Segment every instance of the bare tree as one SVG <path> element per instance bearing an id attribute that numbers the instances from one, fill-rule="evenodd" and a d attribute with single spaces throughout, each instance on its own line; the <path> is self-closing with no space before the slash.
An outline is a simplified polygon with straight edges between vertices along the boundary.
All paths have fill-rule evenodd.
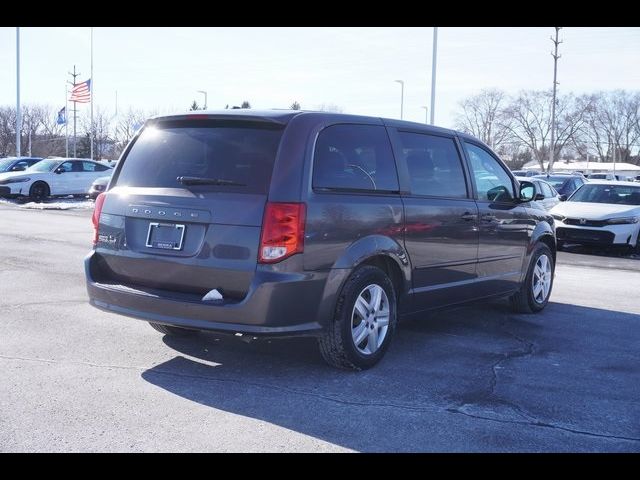
<path id="1" fill-rule="evenodd" d="M 295 101 L 291 104 L 290 109 L 293 110 L 300 110 L 301 108 L 300 103 L 296 101 Z"/>
<path id="2" fill-rule="evenodd" d="M 94 148 L 94 159 L 99 160 L 112 157 L 114 152 L 116 143 L 112 126 L 113 117 L 107 114 L 104 108 L 97 107 L 94 111 L 93 126 Z M 91 124 L 90 115 L 86 115 L 81 118 L 81 130 L 84 136 L 82 139 L 82 152 L 86 155 L 90 152 Z"/>
<path id="3" fill-rule="evenodd" d="M 14 155 L 16 150 L 15 141 L 16 109 L 12 107 L 0 107 L 0 155 L 4 157 Z"/>
<path id="4" fill-rule="evenodd" d="M 576 149 L 582 157 L 587 154 L 597 155 L 601 161 L 611 160 L 614 154 L 617 161 L 632 161 L 633 151 L 637 147 L 640 140 L 640 92 L 631 93 L 621 90 L 610 92 L 599 92 L 581 97 L 582 101 L 588 103 L 588 107 L 585 111 L 585 120 L 581 127 L 576 143 Z"/>
<path id="5" fill-rule="evenodd" d="M 118 158 L 127 145 L 134 136 L 137 131 L 144 123 L 147 118 L 153 115 L 148 115 L 143 111 L 130 108 L 125 114 L 120 117 L 116 125 L 114 134 L 115 146 L 113 154 L 114 158 Z"/>
<path id="6" fill-rule="evenodd" d="M 460 102 L 462 112 L 457 116 L 456 127 L 460 130 L 472 134 L 483 141 L 494 149 L 498 150 L 503 143 L 510 138 L 511 134 L 509 127 L 511 120 L 504 112 L 508 99 L 506 95 L 503 91 L 496 89 L 485 89 L 478 94 L 467 98 Z"/>
<path id="7" fill-rule="evenodd" d="M 548 91 L 522 91 L 505 110 L 505 116 L 512 122 L 505 125 L 515 138 L 519 140 L 530 150 L 534 158 L 544 171 L 544 160 L 548 157 L 550 145 L 551 121 L 551 109 L 552 93 Z M 563 149 L 578 134 L 584 123 L 584 114 L 588 109 L 588 105 L 577 100 L 572 94 L 557 96 L 556 105 L 556 135 L 554 153 L 554 158 L 560 158 Z M 549 164 L 546 171 L 551 171 L 554 165 Z"/>

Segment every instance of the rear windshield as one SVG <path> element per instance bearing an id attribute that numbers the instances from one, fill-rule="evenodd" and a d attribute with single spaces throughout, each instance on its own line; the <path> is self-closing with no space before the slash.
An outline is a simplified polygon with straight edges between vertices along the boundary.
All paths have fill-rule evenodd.
<path id="1" fill-rule="evenodd" d="M 274 161 L 282 133 L 282 126 L 253 122 L 202 120 L 162 121 L 145 127 L 124 160 L 116 182 L 118 186 L 171 188 L 185 188 L 198 191 L 217 191 L 258 194 L 267 193 Z M 219 180 L 218 185 L 185 185 L 178 181 L 178 177 L 193 177 L 203 179 Z"/>

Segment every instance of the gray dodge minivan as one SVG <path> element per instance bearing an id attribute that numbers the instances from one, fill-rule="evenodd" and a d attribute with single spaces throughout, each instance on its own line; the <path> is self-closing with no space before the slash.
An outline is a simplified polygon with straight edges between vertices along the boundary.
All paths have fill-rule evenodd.
<path id="1" fill-rule="evenodd" d="M 150 118 L 123 153 L 105 193 L 97 198 L 93 219 L 95 229 L 94 248 L 84 261 L 90 303 L 101 309 L 149 321 L 152 327 L 165 335 L 185 335 L 204 330 L 259 336 L 317 335 L 321 354 L 331 366 L 361 370 L 376 365 L 390 345 L 399 319 L 436 309 L 491 297 L 508 297 L 518 312 L 538 312 L 547 305 L 553 282 L 556 248 L 553 218 L 531 204 L 534 188 L 530 182 L 517 182 L 495 153 L 479 140 L 460 132 L 404 121 L 323 112 L 230 110 Z"/>

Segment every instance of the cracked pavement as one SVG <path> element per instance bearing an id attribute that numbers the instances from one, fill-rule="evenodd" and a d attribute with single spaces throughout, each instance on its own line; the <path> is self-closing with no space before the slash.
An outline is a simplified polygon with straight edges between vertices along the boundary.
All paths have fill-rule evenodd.
<path id="1" fill-rule="evenodd" d="M 92 238 L 90 211 L 28 211 L 0 204 L 0 323 L 3 327 L 0 348 L 0 451 L 301 451 L 634 452 L 640 451 L 640 305 L 636 294 L 640 279 L 640 260 L 560 253 L 555 286 L 548 309 L 540 315 L 515 315 L 503 300 L 431 314 L 422 321 L 403 322 L 385 360 L 375 369 L 358 373 L 336 371 L 324 365 L 312 338 L 245 342 L 233 337 L 202 333 L 194 339 L 166 338 L 143 322 L 99 311 L 87 304 L 82 263 Z"/>

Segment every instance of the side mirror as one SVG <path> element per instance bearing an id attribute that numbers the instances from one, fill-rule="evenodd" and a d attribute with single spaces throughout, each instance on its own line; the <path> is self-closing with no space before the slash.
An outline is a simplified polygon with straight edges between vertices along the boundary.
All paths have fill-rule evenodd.
<path id="1" fill-rule="evenodd" d="M 560 194 L 558 197 L 559 200 L 562 201 L 562 202 L 567 200 L 567 196 L 564 194 Z"/>
<path id="2" fill-rule="evenodd" d="M 535 192 L 535 187 L 533 183 L 528 181 L 520 181 L 519 200 L 521 202 L 529 202 L 534 200 Z"/>
<path id="3" fill-rule="evenodd" d="M 65 169 L 61 166 L 57 168 L 56 167 L 55 172 L 57 174 L 61 174 L 65 172 Z"/>
<path id="4" fill-rule="evenodd" d="M 10 170 L 13 171 L 23 171 L 27 169 L 23 166 L 15 166 Z"/>
<path id="5" fill-rule="evenodd" d="M 543 200 L 545 199 L 544 195 L 540 193 L 536 193 L 534 200 L 537 201 Z"/>

